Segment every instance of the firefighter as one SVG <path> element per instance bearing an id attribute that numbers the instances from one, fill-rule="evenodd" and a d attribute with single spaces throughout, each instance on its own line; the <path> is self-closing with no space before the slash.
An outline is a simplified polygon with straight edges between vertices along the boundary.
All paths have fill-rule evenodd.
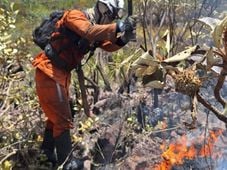
<path id="1" fill-rule="evenodd" d="M 69 154 L 72 148 L 70 133 L 70 129 L 73 128 L 72 117 L 69 102 L 69 98 L 70 72 L 79 65 L 84 56 L 90 49 L 90 47 L 94 47 L 94 44 L 99 44 L 98 47 L 106 51 L 111 52 L 118 50 L 128 43 L 131 36 L 133 36 L 135 28 L 135 21 L 133 18 L 121 19 L 124 9 L 124 0 L 98 0 L 95 4 L 93 8 L 82 11 L 75 9 L 69 10 L 65 10 L 63 17 L 56 23 L 56 28 L 66 28 L 71 31 L 69 36 L 63 36 L 63 38 L 56 38 L 56 40 L 51 43 L 51 49 L 46 49 L 38 54 L 34 59 L 32 63 L 36 70 L 35 74 L 36 90 L 41 108 L 47 118 L 43 141 L 41 149 L 48 159 L 48 160 L 54 164 L 61 165 L 65 160 Z M 80 47 L 76 46 L 71 39 L 75 35 L 79 35 L 83 41 L 80 42 Z M 58 63 L 50 59 L 57 56 L 51 56 L 53 51 L 58 51 Z M 55 32 L 52 36 L 61 37 L 61 32 Z M 90 112 L 88 116 L 93 116 Z M 56 147 L 56 155 L 54 151 Z"/>

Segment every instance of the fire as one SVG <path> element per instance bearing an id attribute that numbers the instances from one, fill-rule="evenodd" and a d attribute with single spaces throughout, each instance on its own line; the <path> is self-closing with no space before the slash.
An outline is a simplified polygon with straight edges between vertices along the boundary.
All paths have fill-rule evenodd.
<path id="1" fill-rule="evenodd" d="M 163 161 L 157 166 L 156 166 L 155 170 L 169 170 L 175 165 L 181 165 L 183 164 L 185 159 L 192 160 L 197 157 L 201 157 L 212 156 L 211 154 L 214 146 L 215 141 L 217 141 L 218 137 L 218 136 L 222 134 L 222 130 L 216 130 L 214 131 L 209 131 L 209 135 L 207 136 L 205 140 L 202 136 L 198 141 L 198 139 L 191 141 L 190 140 L 186 135 L 181 137 L 181 138 L 178 142 L 174 144 L 170 144 L 168 148 L 162 155 L 164 161 Z M 163 144 L 160 148 L 165 148 Z M 201 147 L 198 147 L 198 143 L 199 145 Z"/>

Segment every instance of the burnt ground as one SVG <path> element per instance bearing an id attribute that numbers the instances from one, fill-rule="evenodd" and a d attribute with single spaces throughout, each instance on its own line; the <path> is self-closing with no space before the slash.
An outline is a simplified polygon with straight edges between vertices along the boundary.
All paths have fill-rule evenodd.
<path id="1" fill-rule="evenodd" d="M 135 90 L 130 92 L 130 94 L 122 95 L 111 93 L 104 93 L 99 102 L 93 106 L 98 112 L 99 121 L 95 123 L 93 129 L 91 128 L 90 132 L 86 133 L 86 137 L 83 143 L 86 149 L 84 156 L 88 158 L 85 165 L 90 169 L 98 169 L 96 170 L 109 169 L 136 170 L 156 169 L 154 168 L 163 161 L 162 153 L 165 151 L 160 148 L 164 145 L 167 146 L 171 143 L 173 143 L 181 138 L 181 136 L 187 135 L 195 141 L 205 134 L 207 130 L 225 129 L 225 124 L 217 119 L 212 113 L 202 106 L 198 105 L 197 119 L 193 124 L 190 109 L 190 101 L 189 97 L 176 92 L 167 88 L 161 92 L 159 91 L 159 100 L 158 107 L 154 109 L 154 93 L 150 89 L 142 88 L 138 88 Z M 191 167 L 195 167 L 192 169 L 204 169 L 213 169 L 224 166 L 211 161 L 207 161 L 207 159 L 194 158 L 195 162 L 185 159 L 185 165 L 176 166 L 171 169 L 186 169 Z M 206 85 L 204 89 L 201 89 L 202 93 L 208 96 L 209 100 L 212 102 L 211 92 L 212 86 Z M 226 153 L 226 149 L 225 145 L 227 140 L 226 135 L 222 135 L 223 139 L 218 141 L 222 143 L 223 153 Z M 204 162 L 204 164 L 198 164 L 198 162 Z M 206 136 L 203 141 L 206 141 Z M 218 149 L 219 144 L 217 144 Z"/>
<path id="2" fill-rule="evenodd" d="M 128 95 L 121 95 L 112 93 L 104 94 L 105 97 L 102 99 L 94 106 L 98 112 L 99 122 L 94 123 L 94 127 L 90 129 L 90 132 L 86 132 L 86 134 L 80 134 L 86 136 L 83 142 L 85 150 L 83 157 L 87 157 L 86 166 L 92 169 L 102 170 L 103 169 L 115 169 L 138 170 L 155 169 L 155 166 L 159 164 L 163 161 L 161 145 L 165 144 L 167 146 L 174 141 L 184 135 L 190 134 L 194 131 L 205 131 L 205 129 L 224 128 L 224 124 L 220 123 L 211 113 L 201 106 L 199 106 L 199 111 L 197 116 L 197 120 L 193 125 L 192 122 L 190 107 L 190 99 L 186 96 L 167 89 L 163 90 L 159 95 L 159 108 L 153 108 L 153 92 L 148 89 L 141 88 L 136 90 Z M 74 134 L 79 134 L 75 130 Z M 175 166 L 179 169 L 183 168 Z"/>
<path id="3" fill-rule="evenodd" d="M 196 140 L 203 135 L 206 129 L 225 129 L 225 124 L 221 122 L 210 112 L 199 104 L 196 123 L 192 124 L 190 108 L 190 101 L 188 97 L 167 88 L 158 94 L 158 107 L 154 109 L 154 94 L 152 90 L 140 87 L 133 90 L 128 94 L 118 94 L 110 92 L 101 92 L 99 102 L 92 106 L 97 115 L 98 121 L 92 123 L 89 127 L 82 130 L 78 128 L 74 128 L 71 132 L 74 145 L 74 149 L 68 160 L 77 159 L 77 165 L 85 166 L 83 169 L 103 170 L 115 169 L 124 170 L 149 170 L 153 169 L 163 161 L 162 153 L 166 150 L 161 148 L 164 144 L 167 150 L 169 144 L 173 143 L 185 135 Z M 46 159 L 41 157 L 38 150 L 39 143 L 29 142 L 19 150 L 9 159 L 13 160 L 15 165 L 13 169 L 50 169 L 50 165 L 43 163 Z M 194 161 L 185 159 L 185 165 L 177 165 L 171 168 L 179 170 L 191 168 L 198 169 L 205 167 L 205 169 L 214 169 L 212 167 L 227 167 L 224 163 L 226 159 L 220 160 L 221 164 L 216 164 L 206 160 L 197 158 Z M 226 149 L 227 138 L 223 134 L 223 140 L 217 144 L 224 152 L 222 153 L 226 156 Z M 79 127 L 79 121 L 84 122 L 87 118 L 82 114 L 76 114 L 75 119 L 75 127 Z M 208 96 L 212 95 L 208 91 L 205 90 L 202 92 Z M 203 167 L 197 162 L 205 162 Z M 220 152 L 220 148 L 217 147 L 215 150 Z"/>
<path id="4" fill-rule="evenodd" d="M 91 160 L 91 165 L 92 169 L 143 169 L 147 168 L 149 169 L 153 167 L 162 160 L 161 155 L 162 151 L 159 146 L 165 141 L 165 142 L 169 140 L 171 136 L 178 135 L 176 134 L 171 135 L 171 131 L 165 130 L 163 129 L 168 127 L 167 117 L 164 113 L 154 120 L 153 125 L 149 122 L 149 115 L 152 114 L 152 97 L 150 91 L 141 91 L 140 93 L 136 92 L 130 96 L 125 96 L 114 94 L 109 94 L 108 99 L 104 99 L 97 104 L 100 111 L 99 115 L 100 120 L 95 123 L 95 130 L 91 130 L 92 134 L 87 134 L 87 141 L 84 141 L 86 148 L 90 150 L 87 155 Z M 184 129 L 179 126 L 175 127 L 174 123 L 170 121 L 175 132 L 178 129 L 180 133 L 184 133 Z M 144 121 L 141 121 L 141 117 L 144 117 Z M 149 102 L 143 102 L 145 101 L 151 101 Z M 100 105 L 101 102 L 104 105 Z"/>

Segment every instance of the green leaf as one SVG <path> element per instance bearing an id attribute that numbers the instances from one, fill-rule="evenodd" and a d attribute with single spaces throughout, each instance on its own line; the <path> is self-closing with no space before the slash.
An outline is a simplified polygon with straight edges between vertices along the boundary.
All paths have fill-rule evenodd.
<path id="1" fill-rule="evenodd" d="M 11 24 L 10 23 L 9 28 L 15 29 L 17 27 L 13 24 Z"/>
<path id="2" fill-rule="evenodd" d="M 6 41 L 12 37 L 10 34 L 4 34 L 6 35 L 1 35 L 0 40 L 1 41 Z"/>
<path id="3" fill-rule="evenodd" d="M 10 6 L 10 8 L 13 12 L 14 8 L 15 3 L 11 3 Z"/>
<path id="4" fill-rule="evenodd" d="M 3 166 L 3 170 L 11 170 L 13 166 L 11 161 L 6 160 L 5 162 L 4 160 Z"/>

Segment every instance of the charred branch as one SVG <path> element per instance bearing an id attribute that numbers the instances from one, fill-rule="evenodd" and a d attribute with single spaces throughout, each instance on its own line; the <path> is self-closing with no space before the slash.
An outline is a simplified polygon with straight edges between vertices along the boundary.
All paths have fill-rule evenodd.
<path id="1" fill-rule="evenodd" d="M 82 69 L 80 68 L 76 70 L 78 71 L 77 72 L 79 84 L 81 92 L 82 99 L 84 111 L 87 116 L 91 115 L 90 114 L 90 108 L 88 103 L 87 98 L 86 90 L 84 82 L 84 73 Z"/>
<path id="2" fill-rule="evenodd" d="M 103 80 L 105 85 L 105 89 L 108 91 L 112 91 L 112 89 L 110 83 L 107 78 L 104 74 L 102 68 L 100 66 L 96 65 L 97 70 L 99 71 L 101 76 Z"/>
<path id="3" fill-rule="evenodd" d="M 214 95 L 218 102 L 220 102 L 223 107 L 225 107 L 226 102 L 227 103 L 224 99 L 220 94 L 220 91 L 225 81 L 225 76 L 223 74 L 224 70 L 222 70 L 221 74 L 219 76 L 218 81 L 215 87 L 214 91 Z"/>
<path id="4" fill-rule="evenodd" d="M 199 102 L 204 105 L 207 109 L 211 110 L 216 116 L 218 119 L 226 123 L 227 123 L 227 117 L 221 113 L 218 109 L 214 107 L 209 103 L 199 94 L 197 94 L 197 96 L 198 102 Z"/>
<path id="5" fill-rule="evenodd" d="M 99 92 L 99 87 L 97 83 L 90 79 L 86 77 L 85 76 L 85 80 L 91 84 L 91 88 L 95 89 L 94 90 L 94 102 L 95 104 L 98 100 Z"/>

